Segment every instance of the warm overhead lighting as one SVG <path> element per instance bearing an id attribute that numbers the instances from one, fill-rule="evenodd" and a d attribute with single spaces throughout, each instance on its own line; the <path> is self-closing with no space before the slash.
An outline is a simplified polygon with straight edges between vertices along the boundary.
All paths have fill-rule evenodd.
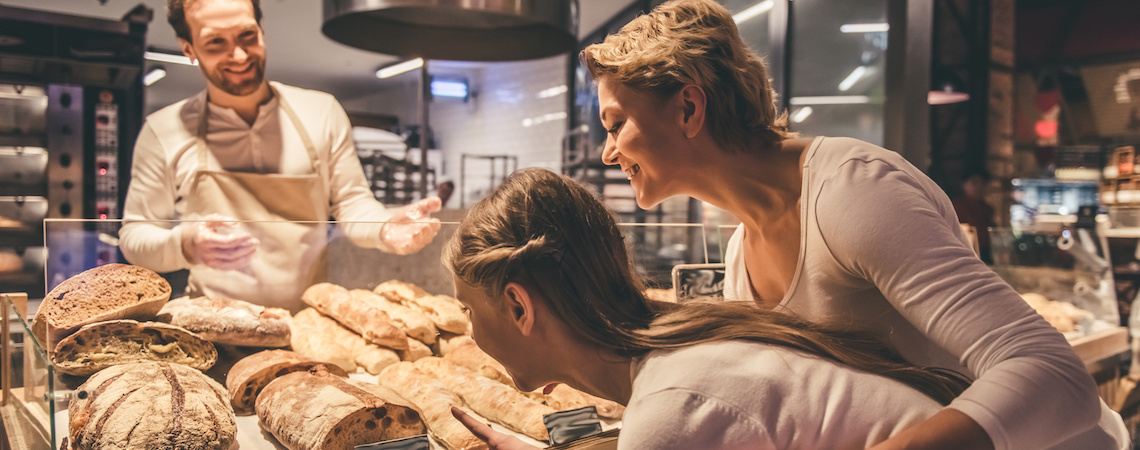
<path id="1" fill-rule="evenodd" d="M 847 91 L 867 73 L 867 66 L 858 66 L 838 85 L 839 91 Z"/>
<path id="2" fill-rule="evenodd" d="M 865 23 L 861 24 L 845 24 L 840 27 L 840 31 L 844 33 L 860 33 L 883 32 L 889 31 L 889 24 L 885 23 Z"/>
<path id="3" fill-rule="evenodd" d="M 423 66 L 423 59 L 421 58 L 414 59 L 405 61 L 379 69 L 376 73 L 377 77 L 382 79 L 391 77 L 397 75 L 419 68 Z"/>
<path id="4" fill-rule="evenodd" d="M 816 105 L 839 104 L 866 104 L 870 102 L 869 96 L 810 96 L 808 97 L 793 97 L 788 101 L 792 105 Z"/>
<path id="5" fill-rule="evenodd" d="M 162 79 L 168 74 L 162 67 L 155 67 L 143 76 L 143 83 L 145 86 L 149 86 Z"/>
<path id="6" fill-rule="evenodd" d="M 196 61 L 192 62 L 189 58 L 183 55 L 165 53 L 150 51 L 143 52 L 145 60 L 178 64 L 196 66 L 198 65 Z"/>
<path id="7" fill-rule="evenodd" d="M 791 118 L 794 123 L 802 123 L 808 117 L 812 114 L 813 110 L 810 106 L 804 106 L 796 111 Z"/>
<path id="8" fill-rule="evenodd" d="M 733 16 L 734 21 L 738 24 L 753 18 L 771 10 L 774 4 L 773 0 L 764 0 L 734 15 Z"/>

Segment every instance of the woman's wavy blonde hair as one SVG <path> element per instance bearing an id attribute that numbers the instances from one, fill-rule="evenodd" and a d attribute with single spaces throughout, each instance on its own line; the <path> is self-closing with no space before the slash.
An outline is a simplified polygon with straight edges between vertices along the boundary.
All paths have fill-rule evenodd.
<path id="1" fill-rule="evenodd" d="M 595 81 L 605 77 L 629 87 L 664 98 L 674 94 L 686 85 L 693 84 L 703 89 L 707 99 L 705 122 L 717 143 L 725 148 L 742 150 L 756 148 L 758 143 L 767 146 L 796 135 L 788 130 L 787 113 L 779 114 L 776 102 L 777 95 L 773 88 L 763 59 L 743 42 L 730 12 L 714 0 L 672 0 L 657 6 L 652 12 L 639 16 L 600 43 L 588 46 L 581 52 L 580 59 Z"/>
<path id="2" fill-rule="evenodd" d="M 800 350 L 906 383 L 945 405 L 967 387 L 968 382 L 958 375 L 937 369 L 919 368 L 907 362 L 874 335 L 806 322 L 787 314 L 759 309 L 747 303 L 729 302 L 675 304 L 648 300 L 643 293 L 643 283 L 636 274 L 622 235 L 610 211 L 589 190 L 573 180 L 544 169 L 534 168 L 519 170 L 469 211 L 444 248 L 443 263 L 460 281 L 482 290 L 497 302 L 508 282 L 515 281 L 541 293 L 554 314 L 588 342 L 622 356 L 637 357 L 657 349 L 677 348 L 730 339 L 743 339 Z"/>

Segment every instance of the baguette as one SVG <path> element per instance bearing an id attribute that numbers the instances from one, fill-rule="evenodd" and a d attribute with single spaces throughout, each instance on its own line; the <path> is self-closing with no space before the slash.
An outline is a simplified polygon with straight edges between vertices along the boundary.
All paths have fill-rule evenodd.
<path id="1" fill-rule="evenodd" d="M 307 371 L 289 373 L 270 382 L 257 397 L 255 406 L 261 427 L 276 437 L 281 444 L 292 450 L 352 450 L 354 446 L 424 434 L 426 429 L 419 413 L 405 400 L 390 390 L 379 385 L 352 380 L 331 374 L 324 365 L 318 365 Z"/>
<path id="2" fill-rule="evenodd" d="M 346 343 L 336 341 L 331 332 L 326 331 L 323 327 L 330 326 L 322 320 L 327 319 L 337 327 L 341 326 L 310 307 L 296 313 L 291 322 L 291 347 L 293 351 L 307 358 L 325 360 L 349 373 L 356 372 L 355 355 L 353 349 L 349 348 Z"/>
<path id="3" fill-rule="evenodd" d="M 375 305 L 354 299 L 344 287 L 330 283 L 319 283 L 308 288 L 302 295 L 302 301 L 361 335 L 369 342 L 399 350 L 407 349 L 406 334 L 392 323 L 387 313 Z"/>
<path id="4" fill-rule="evenodd" d="M 358 301 L 371 304 L 387 313 L 392 322 L 409 336 L 429 346 L 435 343 L 438 331 L 432 321 L 423 313 L 417 309 L 411 308 L 392 301 L 371 291 L 362 289 L 354 289 L 349 292 L 352 298 Z"/>
<path id="5" fill-rule="evenodd" d="M 111 367 L 96 374 L 79 386 L 68 406 L 69 442 L 64 448 L 78 449 L 148 449 L 159 448 L 215 450 L 228 450 L 236 446 L 237 426 L 222 386 L 199 371 L 177 364 L 147 362 Z"/>
<path id="6" fill-rule="evenodd" d="M 457 407 L 468 412 L 461 399 L 453 392 L 415 367 L 412 362 L 400 362 L 384 369 L 381 373 L 379 379 L 380 384 L 393 390 L 400 396 L 409 400 L 420 410 L 427 425 L 427 433 L 449 450 L 465 450 L 488 449 L 487 445 L 471 433 L 465 426 L 452 416 L 451 407 Z"/>
<path id="7" fill-rule="evenodd" d="M 293 321 L 314 335 L 308 339 L 317 345 L 307 348 L 294 346 L 294 350 L 310 358 L 317 359 L 327 358 L 339 361 L 341 365 L 346 358 L 350 367 L 340 366 L 347 371 L 354 372 L 358 366 L 372 374 L 378 374 L 383 368 L 400 361 L 400 356 L 395 350 L 375 345 L 366 341 L 359 335 L 327 316 L 321 314 L 313 308 L 307 308 L 297 314 Z M 337 352 L 336 358 L 322 356 L 322 352 Z M 409 338 L 404 336 L 405 347 Z"/>
<path id="8" fill-rule="evenodd" d="M 156 273 L 143 267 L 123 264 L 106 264 L 85 271 L 66 280 L 51 290 L 44 298 L 33 321 L 33 333 L 45 351 L 50 353 L 63 338 L 87 324 L 118 319 L 152 320 L 171 296 L 171 288 L 168 282 Z"/>
<path id="9" fill-rule="evenodd" d="M 425 344 L 417 340 L 409 338 L 409 346 L 407 350 L 398 351 L 398 353 L 402 361 L 416 361 L 423 358 L 433 356 L 432 350 Z"/>
<path id="10" fill-rule="evenodd" d="M 231 403 L 237 415 L 253 415 L 255 402 L 258 395 L 265 386 L 275 379 L 289 373 L 302 371 L 306 371 L 318 365 L 324 365 L 329 373 L 346 378 L 348 374 L 340 367 L 307 358 L 295 352 L 284 350 L 265 350 L 243 358 L 233 365 L 226 377 L 226 386 L 229 393 Z"/>
<path id="11" fill-rule="evenodd" d="M 195 298 L 182 298 L 170 301 L 159 311 L 156 320 L 183 327 L 214 343 L 242 346 L 271 347 L 284 347 L 290 345 L 290 315 L 287 310 L 280 308 L 265 307 L 247 302 L 219 297 L 202 296 Z"/>
<path id="12" fill-rule="evenodd" d="M 182 364 L 200 370 L 205 370 L 213 366 L 219 356 L 213 344 L 180 327 L 158 322 L 141 323 L 133 320 L 116 320 L 86 325 L 60 342 L 51 356 L 53 364 L 59 372 L 70 375 L 87 376 L 109 367 L 118 365 L 154 361 Z"/>
<path id="13" fill-rule="evenodd" d="M 463 340 L 462 342 L 454 344 L 444 358 L 456 364 L 467 368 L 483 376 L 500 382 L 510 386 L 514 386 L 513 380 L 508 374 L 504 366 L 480 349 L 473 340 Z"/>
<path id="14" fill-rule="evenodd" d="M 540 403 L 531 399 L 514 388 L 497 381 L 481 376 L 470 370 L 438 357 L 427 357 L 414 362 L 416 368 L 433 376 L 450 390 L 458 394 L 471 409 L 486 419 L 496 422 L 512 430 L 526 435 L 540 441 L 549 441 L 549 436 L 543 420 L 545 415 L 556 412 L 554 408 Z"/>
<path id="15" fill-rule="evenodd" d="M 559 411 L 571 410 L 588 406 L 594 406 L 597 411 L 599 417 L 607 419 L 620 419 L 624 413 L 625 406 L 613 401 L 594 396 L 562 384 L 557 384 L 549 394 L 544 394 L 540 391 L 535 393 L 543 397 L 540 401 Z"/>
<path id="16" fill-rule="evenodd" d="M 375 287 L 373 291 L 394 302 L 410 307 L 416 308 L 423 312 L 434 324 L 440 330 L 458 334 L 470 334 L 470 320 L 463 311 L 461 303 L 452 297 L 441 295 L 431 295 L 419 287 L 412 284 L 395 280 L 390 280 Z"/>

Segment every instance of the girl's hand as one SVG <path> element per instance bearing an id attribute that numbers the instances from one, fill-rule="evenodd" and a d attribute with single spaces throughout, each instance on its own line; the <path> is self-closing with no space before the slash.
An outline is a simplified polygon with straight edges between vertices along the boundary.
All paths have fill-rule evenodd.
<path id="1" fill-rule="evenodd" d="M 451 411 L 453 416 L 472 432 L 476 437 L 486 442 L 491 450 L 536 450 L 540 447 L 535 447 L 527 444 L 513 436 L 495 431 L 487 424 L 482 423 L 458 408 L 452 407 Z"/>

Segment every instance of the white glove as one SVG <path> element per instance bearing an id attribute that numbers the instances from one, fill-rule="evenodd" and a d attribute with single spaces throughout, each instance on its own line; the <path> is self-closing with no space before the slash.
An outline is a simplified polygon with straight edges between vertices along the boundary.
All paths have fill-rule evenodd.
<path id="1" fill-rule="evenodd" d="M 259 245 L 259 240 L 240 227 L 235 219 L 215 214 L 211 214 L 201 219 L 201 221 L 184 224 L 181 230 L 182 243 L 184 255 L 193 264 L 202 264 L 218 270 L 238 270 L 248 266 Z"/>
<path id="2" fill-rule="evenodd" d="M 430 217 L 431 213 L 440 211 L 442 204 L 439 197 L 431 197 L 400 208 L 389 220 L 381 232 L 381 239 L 391 252 L 400 255 L 407 255 L 418 251 L 428 244 L 433 239 L 440 229 L 440 220 Z"/>

